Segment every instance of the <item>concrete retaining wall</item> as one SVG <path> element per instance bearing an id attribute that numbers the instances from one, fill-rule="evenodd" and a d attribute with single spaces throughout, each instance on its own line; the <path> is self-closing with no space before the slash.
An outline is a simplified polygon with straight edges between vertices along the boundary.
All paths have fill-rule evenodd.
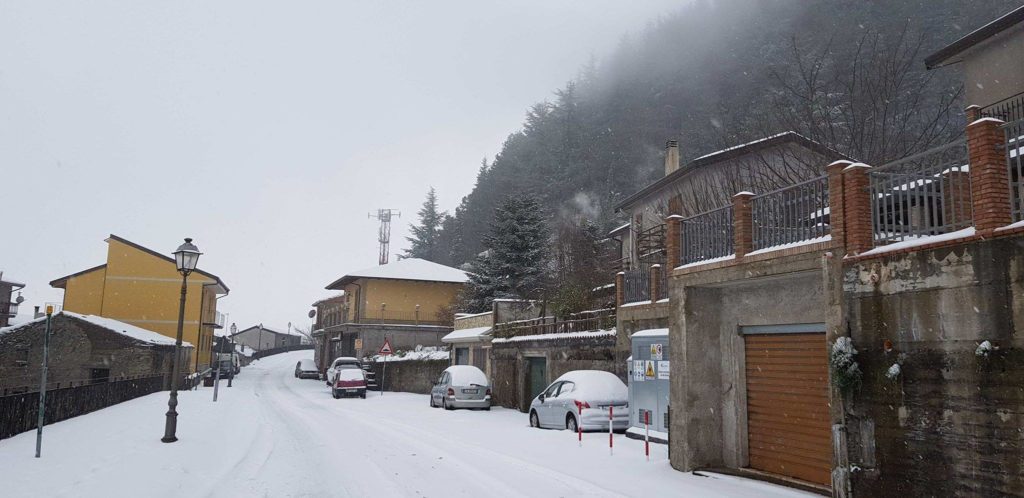
<path id="1" fill-rule="evenodd" d="M 441 374 L 449 365 L 449 360 L 406 360 L 402 361 L 388 361 L 385 374 L 383 361 L 375 363 L 373 369 L 379 385 L 383 379 L 384 390 L 390 391 L 407 392 L 421 394 L 428 394 L 434 382 L 439 378 Z"/>

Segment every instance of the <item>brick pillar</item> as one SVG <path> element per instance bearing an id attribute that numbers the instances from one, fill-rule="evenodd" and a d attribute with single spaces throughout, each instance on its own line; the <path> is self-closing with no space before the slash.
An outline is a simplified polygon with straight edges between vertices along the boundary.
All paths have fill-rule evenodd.
<path id="1" fill-rule="evenodd" d="M 753 234 L 751 204 L 751 200 L 755 194 L 748 192 L 740 192 L 733 196 L 733 217 L 734 247 L 735 257 L 738 259 L 753 251 Z"/>
<path id="2" fill-rule="evenodd" d="M 965 108 L 965 112 L 967 123 L 972 123 L 976 121 L 982 117 L 981 112 L 981 107 L 977 105 L 971 105 Z"/>
<path id="3" fill-rule="evenodd" d="M 649 270 L 649 283 L 650 299 L 652 303 L 658 300 L 658 297 L 661 283 L 659 282 L 661 268 L 662 268 L 660 264 L 653 264 Z"/>
<path id="4" fill-rule="evenodd" d="M 826 168 L 826 172 L 828 177 L 829 213 L 830 232 L 832 241 L 832 246 L 841 249 L 845 247 L 845 237 L 843 179 L 842 170 L 853 162 L 844 160 L 840 160 L 829 164 Z"/>
<path id="5" fill-rule="evenodd" d="M 681 252 L 680 241 L 681 221 L 683 217 L 679 215 L 672 215 L 666 218 L 666 241 L 667 267 L 669 271 L 681 265 Z"/>
<path id="6" fill-rule="evenodd" d="M 1004 140 L 1004 132 L 999 128 L 1004 122 L 994 118 L 981 118 L 970 123 L 967 127 L 967 131 L 974 224 L 978 232 L 985 232 L 1011 223 L 1010 195 L 1008 181 L 1008 169 L 1004 153 L 999 147 Z"/>
<path id="7" fill-rule="evenodd" d="M 621 307 L 624 303 L 624 280 L 625 272 L 618 272 L 615 277 L 615 285 L 616 307 Z"/>
<path id="8" fill-rule="evenodd" d="M 844 240 L 847 254 L 858 254 L 873 248 L 873 236 L 870 195 L 868 191 L 868 172 L 871 166 L 861 163 L 853 163 L 843 169 L 843 213 Z"/>

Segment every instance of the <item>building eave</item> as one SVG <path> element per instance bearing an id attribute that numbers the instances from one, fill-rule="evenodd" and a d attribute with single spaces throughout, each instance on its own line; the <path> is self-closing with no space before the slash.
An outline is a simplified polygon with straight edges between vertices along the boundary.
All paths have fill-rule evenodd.
<path id="1" fill-rule="evenodd" d="M 975 30 L 928 56 L 924 60 L 926 68 L 930 70 L 959 62 L 961 61 L 955 57 L 996 35 L 1024 21 L 1024 4 L 1002 16 Z"/>

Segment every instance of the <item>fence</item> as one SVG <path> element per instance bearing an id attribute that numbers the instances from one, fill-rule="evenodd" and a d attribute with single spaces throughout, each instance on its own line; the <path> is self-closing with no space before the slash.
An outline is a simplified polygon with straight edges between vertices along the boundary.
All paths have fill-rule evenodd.
<path id="1" fill-rule="evenodd" d="M 981 110 L 981 115 L 988 117 L 994 117 L 1008 122 L 1013 121 L 1024 120 L 1024 93 L 1020 93 L 984 107 Z"/>
<path id="2" fill-rule="evenodd" d="M 915 238 L 951 232 L 972 226 L 973 220 L 968 155 L 966 140 L 960 140 L 872 169 L 868 175 L 872 214 L 873 237 L 875 246 Z"/>
<path id="3" fill-rule="evenodd" d="M 164 374 L 158 374 L 123 380 L 47 390 L 44 425 L 64 420 L 145 395 L 160 391 L 164 388 Z M 37 428 L 39 391 L 0 396 L 0 439 Z"/>
<path id="4" fill-rule="evenodd" d="M 650 292 L 650 273 L 648 269 L 641 268 L 639 269 L 625 271 L 623 280 L 624 290 L 624 302 L 626 303 L 647 301 L 651 299 Z"/>
<path id="5" fill-rule="evenodd" d="M 1003 125 L 1005 139 L 1004 143 L 1007 163 L 1010 192 L 1011 213 L 1013 222 L 1024 221 L 1024 181 L 1021 180 L 1024 176 L 1024 116 L 1020 119 Z M 1024 109 L 1020 112 L 1024 115 Z"/>
<path id="6" fill-rule="evenodd" d="M 616 321 L 615 309 L 610 308 L 570 314 L 568 319 L 560 320 L 555 317 L 543 317 L 534 319 L 517 321 L 495 324 L 493 328 L 493 337 L 498 338 L 507 338 L 530 335 L 540 335 L 560 333 L 595 331 L 609 329 L 615 327 Z"/>
<path id="7" fill-rule="evenodd" d="M 257 359 L 282 353 L 300 350 L 313 350 L 314 348 L 313 344 L 298 344 L 296 345 L 292 345 L 256 351 L 251 355 L 251 359 Z"/>
<path id="8" fill-rule="evenodd" d="M 756 250 L 819 238 L 830 234 L 829 211 L 828 176 L 816 178 L 754 197 L 751 201 L 751 209 L 753 228 L 753 249 Z"/>
<path id="9" fill-rule="evenodd" d="M 638 260 L 641 268 L 649 266 L 653 264 L 662 264 L 666 263 L 665 244 L 666 228 L 665 224 L 660 224 L 638 233 L 636 241 Z"/>
<path id="10" fill-rule="evenodd" d="M 392 324 L 417 325 L 452 326 L 451 321 L 445 322 L 437 319 L 437 310 L 405 311 L 391 311 L 386 309 L 382 311 L 378 308 L 377 310 L 367 309 L 363 315 L 358 318 L 358 323 L 367 324 Z"/>
<path id="11" fill-rule="evenodd" d="M 731 205 L 710 211 L 682 220 L 680 232 L 681 263 L 686 264 L 727 256 L 734 253 L 733 242 L 733 209 Z"/>
<path id="12" fill-rule="evenodd" d="M 652 301 L 656 301 L 668 298 L 668 292 L 667 269 L 664 265 L 656 268 L 652 269 L 653 276 L 656 280 L 657 286 L 656 285 L 657 294 L 651 297 Z"/>

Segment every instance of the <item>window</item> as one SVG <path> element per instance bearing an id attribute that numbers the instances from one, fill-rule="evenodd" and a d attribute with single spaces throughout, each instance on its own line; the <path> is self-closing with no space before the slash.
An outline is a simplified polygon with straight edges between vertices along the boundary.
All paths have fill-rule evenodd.
<path id="1" fill-rule="evenodd" d="M 560 387 L 557 396 L 561 396 L 572 392 L 576 385 L 572 382 L 563 382 Z"/>
<path id="2" fill-rule="evenodd" d="M 455 365 L 465 365 L 469 364 L 468 354 L 470 350 L 467 348 L 455 348 Z"/>
<path id="3" fill-rule="evenodd" d="M 548 388 L 544 393 L 545 398 L 549 398 L 557 396 L 558 388 L 564 383 L 560 382 L 557 382 L 548 387 Z"/>

